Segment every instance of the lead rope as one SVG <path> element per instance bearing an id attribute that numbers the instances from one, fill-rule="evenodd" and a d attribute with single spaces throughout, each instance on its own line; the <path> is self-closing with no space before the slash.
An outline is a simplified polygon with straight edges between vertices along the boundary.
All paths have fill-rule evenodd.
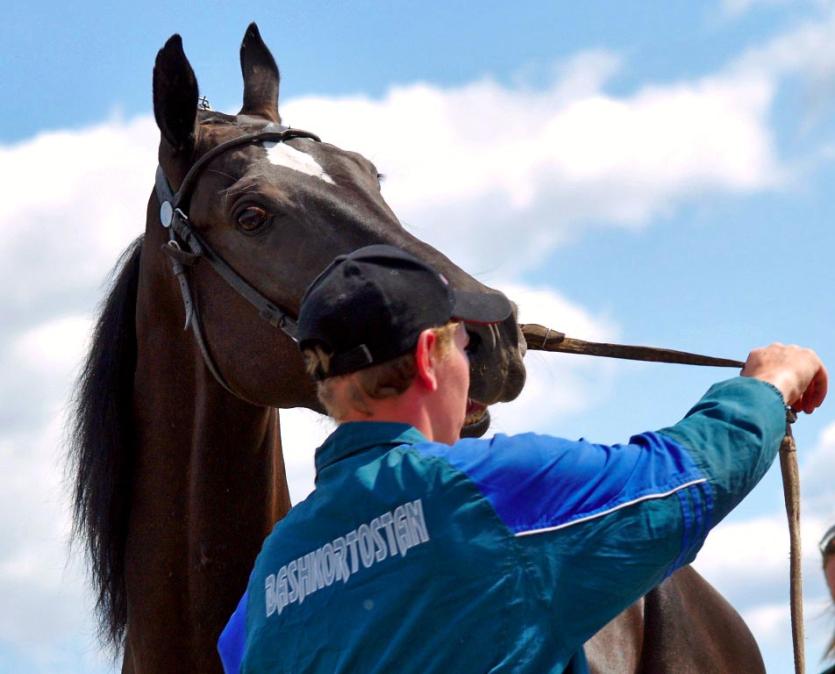
<path id="1" fill-rule="evenodd" d="M 796 420 L 796 414 L 787 407 L 786 431 L 779 450 L 781 472 L 790 539 L 790 609 L 795 670 L 795 674 L 805 674 L 804 632 L 802 594 L 799 475 L 796 446 L 790 425 Z M 528 350 L 536 350 L 618 358 L 622 359 L 695 365 L 742 368 L 744 362 L 679 351 L 652 347 L 591 342 L 567 337 L 565 334 L 537 324 L 521 324 L 520 328 L 527 344 Z"/>
<path id="2" fill-rule="evenodd" d="M 795 670 L 796 674 L 805 674 L 804 632 L 802 591 L 799 474 L 796 445 L 793 435 L 791 425 L 796 419 L 796 415 L 791 409 L 787 409 L 786 430 L 779 452 L 785 504 L 790 536 L 790 605 L 792 636 Z"/>

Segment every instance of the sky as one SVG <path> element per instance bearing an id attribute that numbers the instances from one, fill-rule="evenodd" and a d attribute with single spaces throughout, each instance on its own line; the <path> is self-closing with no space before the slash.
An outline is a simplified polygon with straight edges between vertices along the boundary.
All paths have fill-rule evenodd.
<path id="1" fill-rule="evenodd" d="M 835 362 L 835 240 L 831 186 L 835 177 L 835 5 L 823 0 L 725 0 L 637 3 L 351 2 L 249 2 L 242 8 L 221 0 L 187 3 L 58 3 L 34 1 L 6 6 L 0 32 L 0 186 L 0 606 L 0 672 L 114 672 L 113 660 L 96 643 L 83 561 L 69 544 L 68 488 L 64 478 L 67 404 L 108 274 L 122 249 L 142 231 L 159 137 L 151 110 L 151 73 L 156 52 L 173 32 L 180 32 L 203 93 L 217 110 L 236 112 L 242 95 L 237 51 L 248 22 L 255 20 L 282 69 L 281 110 L 285 121 L 370 158 L 386 176 L 382 193 L 406 226 L 485 283 L 503 289 L 520 304 L 522 322 L 541 322 L 576 337 L 657 345 L 743 359 L 751 348 L 775 341 L 812 346 L 831 367 Z M 711 384 L 734 373 L 719 370 L 592 360 L 576 356 L 532 353 L 526 357 L 530 378 L 519 400 L 494 408 L 493 432 L 539 431 L 609 443 L 676 422 Z M 711 535 L 694 565 L 740 610 L 757 638 L 770 672 L 790 672 L 787 534 L 777 467 Z M 795 425 L 801 471 L 807 647 L 812 672 L 835 625 L 823 582 L 815 543 L 835 518 L 835 406 L 830 402 Z M 282 433 L 294 501 L 312 489 L 312 449 L 330 430 L 329 422 L 306 411 L 282 411 Z"/>

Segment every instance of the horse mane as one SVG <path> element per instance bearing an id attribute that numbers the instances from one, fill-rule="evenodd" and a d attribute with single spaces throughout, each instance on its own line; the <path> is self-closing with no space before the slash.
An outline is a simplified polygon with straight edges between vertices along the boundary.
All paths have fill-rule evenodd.
<path id="1" fill-rule="evenodd" d="M 133 380 L 137 357 L 135 322 L 138 282 L 143 236 L 139 236 L 124 252 L 111 273 L 111 286 L 96 324 L 90 349 L 80 374 L 73 402 L 74 414 L 69 436 L 69 466 L 73 492 L 72 510 L 74 516 L 73 539 L 83 541 L 91 573 L 101 640 L 118 649 L 122 646 L 127 620 L 127 601 L 124 576 L 124 550 L 127 532 L 134 458 L 135 454 L 132 409 Z"/>

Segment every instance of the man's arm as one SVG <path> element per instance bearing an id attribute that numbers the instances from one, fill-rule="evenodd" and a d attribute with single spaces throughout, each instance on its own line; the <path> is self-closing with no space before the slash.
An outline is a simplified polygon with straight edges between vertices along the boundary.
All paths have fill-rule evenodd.
<path id="1" fill-rule="evenodd" d="M 705 481 L 695 482 L 657 499 L 649 499 L 614 511 L 596 521 L 579 522 L 549 536 L 530 536 L 524 544 L 543 552 L 544 572 L 552 573 L 555 584 L 554 609 L 567 616 L 578 645 L 618 613 L 676 569 L 694 559 L 708 532 L 757 484 L 772 463 L 785 430 L 785 405 L 810 413 L 826 398 L 827 372 L 816 355 L 808 350 L 778 344 L 751 352 L 741 377 L 713 386 L 681 422 L 672 427 L 632 438 L 630 445 L 641 445 L 651 453 L 654 442 L 669 443 L 667 449 L 674 457 L 680 450 L 694 462 Z M 635 479 L 642 481 L 646 476 L 630 477 L 624 485 Z"/>
<path id="2" fill-rule="evenodd" d="M 633 437 L 627 445 L 605 446 L 529 434 L 515 437 L 496 436 L 485 451 L 482 441 L 461 441 L 447 454 L 447 460 L 467 474 L 486 497 L 535 566 L 537 579 L 564 627 L 566 644 L 578 647 L 610 619 L 682 565 L 692 561 L 708 533 L 760 480 L 777 453 L 785 427 L 785 399 L 807 412 L 819 405 L 826 393 L 826 372 L 813 352 L 777 345 L 753 352 L 741 377 L 717 385 L 674 427 Z"/>

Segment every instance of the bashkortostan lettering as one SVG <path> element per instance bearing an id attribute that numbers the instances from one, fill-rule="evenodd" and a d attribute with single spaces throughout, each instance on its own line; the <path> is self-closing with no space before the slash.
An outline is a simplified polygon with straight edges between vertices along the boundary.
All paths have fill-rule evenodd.
<path id="1" fill-rule="evenodd" d="M 289 604 L 301 604 L 305 598 L 324 587 L 330 587 L 336 580 L 346 584 L 354 574 L 386 559 L 398 555 L 405 557 L 409 549 L 426 542 L 430 539 L 424 516 L 421 498 L 398 506 L 393 510 L 380 515 L 313 551 L 307 553 L 283 566 L 274 574 L 268 575 L 265 580 L 265 601 L 267 618 L 276 613 L 280 615 Z"/>

